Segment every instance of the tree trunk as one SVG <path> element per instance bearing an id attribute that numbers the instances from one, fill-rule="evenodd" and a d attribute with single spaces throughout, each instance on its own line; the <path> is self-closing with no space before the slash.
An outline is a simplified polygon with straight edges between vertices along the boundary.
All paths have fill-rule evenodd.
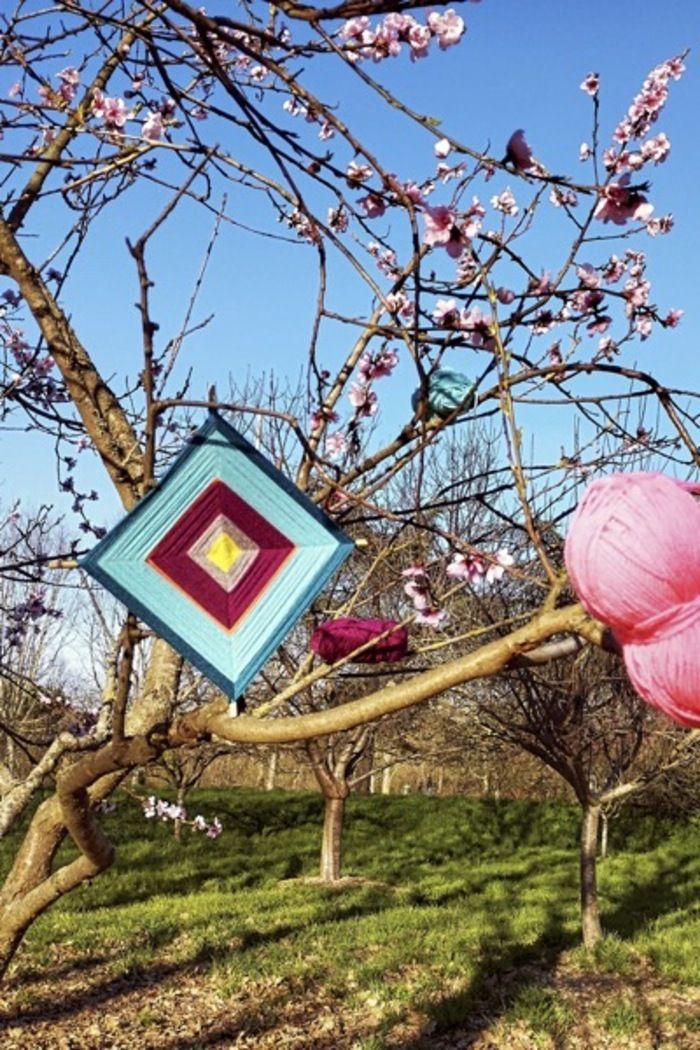
<path id="1" fill-rule="evenodd" d="M 608 854 L 608 843 L 609 819 L 607 814 L 605 811 L 601 811 L 601 834 L 600 857 L 602 859 L 606 859 Z"/>
<path id="2" fill-rule="evenodd" d="M 602 932 L 597 892 L 597 875 L 596 871 L 598 832 L 600 813 L 600 805 L 587 803 L 583 808 L 583 815 L 580 842 L 580 890 L 582 931 L 584 944 L 587 949 L 592 949 L 602 937 Z"/>
<path id="3" fill-rule="evenodd" d="M 324 795 L 325 804 L 321 854 L 320 877 L 325 882 L 334 882 L 341 878 L 341 864 L 343 824 L 346 798 Z"/>
<path id="4" fill-rule="evenodd" d="M 179 785 L 177 790 L 176 801 L 177 806 L 184 810 L 184 805 L 186 794 L 186 789 L 183 785 Z M 182 836 L 182 821 L 179 817 L 174 820 L 173 834 L 176 841 L 180 843 Z"/>
<path id="5" fill-rule="evenodd" d="M 391 792 L 391 784 L 394 770 L 393 766 L 388 765 L 382 770 L 381 791 L 381 795 L 389 795 Z"/>
<path id="6" fill-rule="evenodd" d="M 91 858 L 83 854 L 73 861 L 53 871 L 55 855 L 66 834 L 62 804 L 56 793 L 37 808 L 9 873 L 0 891 L 0 978 L 4 974 L 24 935 L 34 921 L 55 901 L 108 868 L 114 861 L 114 851 L 106 837 L 100 832 L 100 855 Z M 143 692 L 128 715 L 127 731 L 137 733 L 146 731 L 154 724 L 167 719 L 178 687 L 182 658 L 158 638 L 154 644 Z M 129 772 L 131 761 L 123 767 L 96 777 L 81 801 L 87 807 L 92 807 L 109 796 Z M 86 810 L 86 819 L 81 830 L 89 830 L 89 823 L 94 819 L 90 810 Z M 71 765 L 67 765 L 64 772 L 70 776 Z"/>
<path id="7" fill-rule="evenodd" d="M 278 761 L 278 751 L 276 747 L 269 752 L 265 776 L 265 790 L 270 791 L 274 790 L 276 778 Z"/>

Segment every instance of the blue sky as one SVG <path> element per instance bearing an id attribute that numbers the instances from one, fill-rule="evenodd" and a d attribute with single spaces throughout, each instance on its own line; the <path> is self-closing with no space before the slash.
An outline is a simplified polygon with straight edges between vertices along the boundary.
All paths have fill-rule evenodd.
<path id="1" fill-rule="evenodd" d="M 596 70 L 601 76 L 601 139 L 604 145 L 649 70 L 663 60 L 699 43 L 700 7 L 694 0 L 673 0 L 636 6 L 602 0 L 527 3 L 486 1 L 459 6 L 469 30 L 460 46 L 413 64 L 406 55 L 367 69 L 419 111 L 441 119 L 443 132 L 500 156 L 510 132 L 523 126 L 536 154 L 550 170 L 587 179 L 578 160 L 579 143 L 590 138 L 591 104 L 578 85 L 585 74 Z M 222 394 L 229 378 L 270 371 L 295 378 L 303 364 L 316 293 L 314 252 L 304 245 L 257 238 L 236 226 L 223 229 L 194 320 L 214 314 L 212 322 L 186 345 L 179 375 L 193 368 L 192 396 L 202 396 L 213 380 Z M 700 208 L 695 185 L 700 165 L 696 115 L 700 98 L 696 53 L 691 50 L 684 79 L 671 85 L 671 98 L 657 129 L 667 132 L 673 147 L 666 164 L 653 170 L 651 197 L 658 215 L 672 210 L 677 226 L 668 238 L 643 238 L 635 245 L 648 251 L 656 303 L 686 310 L 680 329 L 658 334 L 626 356 L 625 363 L 647 368 L 669 383 L 699 388 L 697 234 L 700 227 Z M 96 234 L 73 271 L 65 299 L 79 335 L 107 376 L 136 375 L 139 368 L 139 327 L 135 271 L 123 237 L 137 237 L 160 208 L 155 191 L 146 189 L 130 196 L 97 223 Z M 308 71 L 315 88 L 374 149 L 387 168 L 406 178 L 424 178 L 434 166 L 431 138 L 377 104 L 352 75 L 327 59 Z M 163 340 L 176 333 L 210 233 L 211 218 L 189 205 L 178 220 L 158 234 L 151 251 L 154 312 Z M 38 500 L 52 501 L 70 517 L 68 500 L 56 494 L 52 445 L 39 435 L 7 433 L 0 448 L 0 477 L 5 505 L 19 494 L 27 506 Z M 530 249 L 542 267 L 555 267 L 565 246 L 558 214 L 550 207 L 541 218 Z M 54 199 L 45 202 L 30 225 L 29 253 L 49 249 L 57 240 L 66 216 Z M 333 265 L 335 302 L 345 309 L 367 314 L 370 301 L 365 291 L 353 286 L 346 267 Z M 102 483 L 102 469 L 83 456 L 77 482 L 82 489 L 97 486 L 105 493 L 99 516 L 106 525 L 118 514 L 117 502 Z M 554 414 L 533 418 L 524 442 L 537 441 L 544 457 L 564 439 Z M 383 426 L 387 433 L 404 419 L 413 380 L 401 374 L 384 409 Z M 321 356 L 331 367 L 349 346 L 350 332 L 339 326 L 322 330 Z M 281 232 L 257 205 L 232 202 L 232 212 L 243 223 L 263 223 L 271 232 Z M 489 185 L 487 194 L 499 192 L 510 181 L 500 172 Z M 523 189 L 510 180 L 517 196 Z M 386 222 L 378 232 L 391 232 Z"/>

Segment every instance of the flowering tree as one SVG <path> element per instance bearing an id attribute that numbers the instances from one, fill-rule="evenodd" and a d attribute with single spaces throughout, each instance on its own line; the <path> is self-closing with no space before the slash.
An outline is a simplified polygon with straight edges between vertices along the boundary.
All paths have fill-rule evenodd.
<path id="1" fill-rule="evenodd" d="M 5 170 L 0 224 L 0 272 L 5 280 L 0 393 L 6 425 L 32 425 L 56 448 L 59 487 L 70 496 L 84 547 L 105 531 L 92 515 L 96 492 L 80 481 L 92 450 L 126 510 L 151 490 L 198 408 L 216 407 L 252 421 L 271 418 L 287 435 L 279 460 L 301 489 L 353 534 L 382 526 L 392 551 L 407 554 L 393 587 L 415 629 L 413 652 L 432 647 L 429 669 L 402 668 L 401 680 L 362 688 L 341 703 L 295 715 L 293 700 L 342 668 L 280 656 L 256 684 L 250 714 L 233 719 L 222 698 L 177 713 L 181 657 L 156 638 L 138 688 L 133 686 L 133 660 L 148 633 L 132 614 L 126 615 L 94 725 L 82 734 L 64 733 L 42 757 L 42 775 L 54 773 L 57 792 L 38 807 L 0 895 L 0 969 L 7 965 L 29 924 L 56 899 L 108 867 L 115 856 L 95 809 L 131 770 L 191 741 L 211 739 L 271 746 L 357 728 L 513 664 L 556 659 L 587 643 L 601 645 L 604 630 L 567 598 L 558 536 L 585 473 L 629 466 L 632 457 L 661 457 L 672 471 L 685 472 L 697 462 L 696 410 L 689 393 L 669 388 L 630 364 L 629 347 L 678 324 L 682 311 L 654 304 L 643 243 L 671 230 L 672 219 L 654 213 L 646 174 L 668 157 L 669 141 L 655 126 L 673 82 L 683 74 L 682 55 L 656 66 L 605 146 L 598 120 L 599 78 L 586 75 L 581 88 L 591 98 L 592 122 L 579 179 L 552 174 L 534 155 L 520 128 L 496 154 L 473 148 L 397 99 L 381 79 L 390 63 L 435 61 L 462 41 L 466 20 L 454 7 L 423 12 L 414 0 L 349 0 L 324 8 L 281 0 L 261 8 L 200 7 L 183 1 L 59 0 L 51 9 L 22 0 L 3 19 L 3 65 L 15 78 L 0 104 Z M 304 400 L 300 406 L 201 396 L 183 358 L 188 338 L 200 338 L 207 323 L 198 306 L 214 251 L 247 231 L 272 253 L 296 249 L 315 308 L 304 353 Z M 125 250 L 104 232 L 131 229 L 137 221 L 141 232 L 126 241 L 133 285 L 114 281 L 105 310 L 116 319 L 131 304 L 136 287 L 141 359 L 106 360 L 80 336 L 88 322 L 79 274 L 98 242 L 102 269 L 119 266 Z M 318 83 L 316 68 L 335 69 L 387 119 L 403 121 L 424 145 L 411 170 L 396 173 L 390 147 L 374 150 L 368 127 L 352 126 Z M 157 288 L 175 277 L 172 257 L 156 253 L 160 237 L 196 215 L 212 228 L 189 296 L 165 332 Z M 449 595 L 463 588 L 500 586 L 505 579 L 520 589 L 517 615 L 463 629 L 448 618 Z M 459 457 L 448 458 L 437 490 L 426 482 L 449 433 L 486 425 L 493 458 L 466 484 Z M 521 420 L 534 410 L 560 412 L 569 445 L 556 463 L 529 462 Z M 556 222 L 561 244 L 545 271 L 530 255 L 532 230 Z M 360 613 L 375 602 L 376 566 L 350 573 L 353 607 Z M 2 794 L 3 830 L 19 818 L 31 793 L 20 783 Z M 479 508 L 481 526 L 467 532 L 450 511 L 453 507 Z M 67 833 L 79 848 L 78 858 L 55 868 L 55 853 Z M 410 470 L 411 496 L 397 505 L 392 481 Z M 324 604 L 331 616 L 348 604 L 347 587 Z M 400 415 L 389 437 L 379 411 Z M 256 309 L 271 308 L 265 291 Z"/>

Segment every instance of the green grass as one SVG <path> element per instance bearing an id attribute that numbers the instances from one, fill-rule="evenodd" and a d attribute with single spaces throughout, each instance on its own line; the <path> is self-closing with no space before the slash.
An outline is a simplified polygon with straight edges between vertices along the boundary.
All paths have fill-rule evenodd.
<path id="1" fill-rule="evenodd" d="M 613 1035 L 626 1036 L 631 1036 L 643 1026 L 644 1019 L 638 1005 L 624 997 L 604 1012 L 603 1025 L 605 1029 Z"/>
<path id="2" fill-rule="evenodd" d="M 409 797 L 361 797 L 350 799 L 345 840 L 345 871 L 366 880 L 348 888 L 322 888 L 296 877 L 316 875 L 322 806 L 318 795 L 236 791 L 197 793 L 189 811 L 221 816 L 225 830 L 216 842 L 187 831 L 178 846 L 168 825 L 144 821 L 136 805 L 124 798 L 103 823 L 118 847 L 115 868 L 61 901 L 32 927 L 18 962 L 25 972 L 62 964 L 55 947 L 102 963 L 119 975 L 156 963 L 174 968 L 205 963 L 223 996 L 249 981 L 281 981 L 280 997 L 319 987 L 358 1010 L 372 1009 L 380 1032 L 411 1008 L 433 1018 L 438 1031 L 460 1023 L 493 996 L 494 980 L 528 962 L 552 968 L 561 951 L 578 945 L 577 809 L 562 805 Z M 600 894 L 607 937 L 592 959 L 579 952 L 580 965 L 619 974 L 632 973 L 643 955 L 661 973 L 686 982 L 700 982 L 700 826 L 693 822 L 675 829 L 631 817 L 612 826 L 619 851 L 600 865 Z M 524 981 L 498 994 L 502 1014 L 550 1037 L 567 1027 L 569 1007 L 546 985 Z M 634 1012 L 622 1001 L 604 1020 L 610 1031 L 633 1030 Z M 7 867 L 13 842 L 0 843 L 0 864 Z M 73 854 L 70 844 L 64 845 L 61 859 Z M 140 1021 L 146 1029 L 152 1020 L 146 1012 Z"/>
<path id="3" fill-rule="evenodd" d="M 540 985 L 529 984 L 520 989 L 515 996 L 507 1014 L 509 1021 L 523 1021 L 535 1034 L 545 1033 L 554 1036 L 563 1032 L 571 1023 L 573 1019 L 571 1009 L 556 992 Z"/>

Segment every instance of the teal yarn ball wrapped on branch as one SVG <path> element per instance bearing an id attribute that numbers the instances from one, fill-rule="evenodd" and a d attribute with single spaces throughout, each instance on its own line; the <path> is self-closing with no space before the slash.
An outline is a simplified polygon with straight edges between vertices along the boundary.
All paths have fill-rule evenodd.
<path id="1" fill-rule="evenodd" d="M 427 398 L 430 415 L 445 419 L 458 410 L 466 410 L 472 407 L 475 385 L 467 376 L 461 373 L 446 369 L 440 369 L 428 376 L 428 393 Z M 415 412 L 420 402 L 422 391 L 419 387 L 412 396 L 412 406 Z"/>

